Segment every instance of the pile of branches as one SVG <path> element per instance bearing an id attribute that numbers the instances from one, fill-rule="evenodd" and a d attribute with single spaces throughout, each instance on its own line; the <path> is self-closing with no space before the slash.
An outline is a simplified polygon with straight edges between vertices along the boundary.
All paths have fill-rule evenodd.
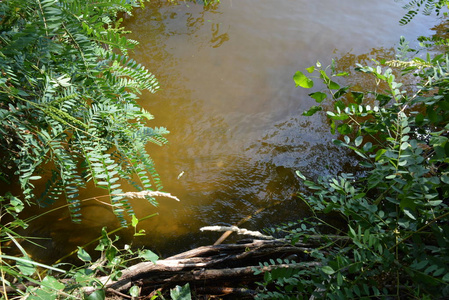
<path id="1" fill-rule="evenodd" d="M 263 278 L 263 273 L 271 270 L 274 266 L 264 266 L 258 262 L 290 258 L 295 263 L 279 264 L 275 268 L 314 268 L 318 263 L 311 261 L 307 254 L 313 249 L 322 246 L 322 237 L 312 237 L 306 243 L 300 242 L 293 245 L 281 240 L 244 240 L 236 244 L 228 244 L 204 246 L 155 262 L 143 262 L 130 267 L 124 271 L 120 279 L 116 281 L 107 283 L 108 277 L 100 278 L 104 282 L 107 294 L 111 296 L 115 295 L 130 298 L 127 294 L 129 289 L 133 286 L 139 286 L 141 296 L 145 295 L 150 297 L 158 293 L 164 294 L 174 287 L 189 283 L 192 293 L 199 299 L 206 297 L 210 299 L 214 297 L 238 299 L 253 298 L 257 293 L 257 282 Z M 89 289 L 84 291 L 89 294 Z"/>

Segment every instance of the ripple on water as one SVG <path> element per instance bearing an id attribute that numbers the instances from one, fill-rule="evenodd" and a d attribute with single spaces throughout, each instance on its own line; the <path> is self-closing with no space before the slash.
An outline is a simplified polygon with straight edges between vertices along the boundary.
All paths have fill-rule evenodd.
<path id="1" fill-rule="evenodd" d="M 422 34 L 428 34 L 435 21 L 421 16 L 405 27 L 398 26 L 398 21 L 403 13 L 399 3 L 389 0 L 370 1 L 348 0 L 335 4 L 335 0 L 308 1 L 304 0 L 247 0 L 243 1 L 223 1 L 212 9 L 186 3 L 174 6 L 165 1 L 151 1 L 144 10 L 137 10 L 135 16 L 123 24 L 134 32 L 129 36 L 142 44 L 133 52 L 135 59 L 148 67 L 159 79 L 162 89 L 155 94 L 142 94 L 141 104 L 157 118 L 149 125 L 168 127 L 170 144 L 162 148 L 148 146 L 167 191 L 179 197 L 181 202 L 161 198 L 159 208 L 154 208 L 142 201 L 134 203 L 139 218 L 158 211 L 159 215 L 138 225 L 147 232 L 147 236 L 134 239 L 135 245 L 145 245 L 166 253 L 175 252 L 199 245 L 214 242 L 220 233 L 199 233 L 199 228 L 207 225 L 234 224 L 249 216 L 253 216 L 242 226 L 255 230 L 291 219 L 303 217 L 306 212 L 302 204 L 293 195 L 302 188 L 294 172 L 298 169 L 310 178 L 356 169 L 356 160 L 343 149 L 334 146 L 324 117 L 319 114 L 311 118 L 302 117 L 301 113 L 313 103 L 307 95 L 310 91 L 293 87 L 292 75 L 297 71 L 312 65 L 319 59 L 325 66 L 337 53 L 345 53 L 349 59 L 382 47 L 391 48 L 403 34 L 410 39 Z M 66 229 L 69 235 L 82 235 L 82 230 L 72 229 Z M 348 59 L 341 60 L 341 64 L 354 62 Z"/>

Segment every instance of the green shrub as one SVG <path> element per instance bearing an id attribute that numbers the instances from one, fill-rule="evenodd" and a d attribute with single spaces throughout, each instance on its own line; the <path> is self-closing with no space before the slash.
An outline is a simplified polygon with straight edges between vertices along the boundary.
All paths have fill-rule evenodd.
<path id="1" fill-rule="evenodd" d="M 9 190 L 0 196 L 0 269 L 1 291 L 8 287 L 15 289 L 17 294 L 27 299 L 51 299 L 70 298 L 105 299 L 104 283 L 97 279 L 97 275 L 108 275 L 110 280 L 117 279 L 130 260 L 137 258 L 154 261 L 158 258 L 151 250 L 132 251 L 129 246 L 121 252 L 104 228 L 96 249 L 103 254 L 96 263 L 82 247 L 77 250 L 78 258 L 85 264 L 69 270 L 34 262 L 21 246 L 20 240 L 29 239 L 16 233 L 19 227 L 26 228 L 29 221 L 40 216 L 33 216 L 27 220 L 20 219 L 19 214 L 27 204 L 49 205 L 60 199 L 66 199 L 72 221 L 80 222 L 80 203 L 94 198 L 80 200 L 79 193 L 81 189 L 95 187 L 105 189 L 105 194 L 96 198 L 110 197 L 112 209 L 124 227 L 132 224 L 136 235 L 142 235 L 143 231 L 136 231 L 138 221 L 128 200 L 129 198 L 144 198 L 156 206 L 155 196 L 178 198 L 159 191 L 162 187 L 153 162 L 145 147 L 149 142 L 161 146 L 167 142 L 163 136 L 169 132 L 164 128 L 151 128 L 146 125 L 154 117 L 136 103 L 143 90 L 153 93 L 159 88 L 157 80 L 146 68 L 129 57 L 128 50 L 133 49 L 138 42 L 125 37 L 126 31 L 120 27 L 122 14 L 131 15 L 133 7 L 143 7 L 143 0 L 7 0 L 0 3 L 0 180 L 9 184 L 18 182 L 22 194 L 13 196 Z M 172 290 L 173 295 L 190 296 L 189 285 Z M 16 247 L 21 254 L 16 257 L 4 254 L 7 247 Z M 128 182 L 135 188 L 135 192 L 124 192 L 121 185 Z M 140 292 L 136 285 L 129 290 L 131 297 L 138 297 Z M 45 185 L 45 190 L 37 195 L 35 184 Z M 32 282 L 36 285 L 20 289 L 20 284 Z M 87 287 L 91 287 L 89 296 L 83 294 Z M 206 5 L 212 1 L 197 1 Z"/>
<path id="2" fill-rule="evenodd" d="M 124 225 L 125 215 L 134 213 L 122 191 L 120 179 L 128 180 L 138 190 L 160 189 L 161 185 L 152 161 L 144 146 L 149 142 L 161 145 L 165 143 L 166 128 L 149 128 L 145 123 L 153 117 L 135 102 L 143 89 L 154 93 L 158 88 L 157 80 L 143 66 L 127 56 L 127 51 L 135 46 L 137 42 L 126 38 L 116 14 L 124 12 L 130 14 L 133 7 L 140 5 L 140 1 L 114 0 L 95 1 L 81 0 L 58 1 L 54 0 L 13 0 L 0 2 L 0 70 L 2 74 L 0 81 L 0 145 L 2 153 L 0 170 L 1 178 L 6 181 L 16 180 L 12 173 L 17 175 L 25 201 L 47 206 L 59 198 L 67 198 L 72 221 L 79 221 L 80 199 L 78 193 L 90 180 L 97 187 L 106 189 L 111 198 L 113 210 Z M 41 195 L 35 195 L 34 183 L 42 177 L 48 178 L 46 189 Z M 149 201 L 155 204 L 154 198 L 148 197 Z"/>
<path id="3" fill-rule="evenodd" d="M 388 61 L 373 67 L 357 65 L 357 70 L 371 75 L 376 84 L 375 90 L 361 91 L 348 86 L 341 86 L 336 82 L 347 73 L 337 73 L 333 65 L 328 69 L 323 69 L 320 64 L 306 69 L 306 73 L 298 71 L 294 77 L 295 84 L 304 88 L 312 88 L 316 79 L 323 83 L 327 90 L 314 92 L 309 95 L 318 103 L 303 114 L 309 117 L 325 109 L 332 133 L 338 133 L 340 137 L 333 142 L 354 151 L 359 157 L 363 172 L 356 174 L 341 174 L 335 177 L 320 178 L 315 182 L 309 181 L 298 172 L 311 194 L 301 196 L 311 209 L 313 217 L 275 229 L 285 232 L 293 244 L 311 235 L 322 234 L 324 239 L 322 247 L 310 251 L 309 258 L 319 262 L 318 266 L 300 274 L 289 274 L 287 269 L 266 274 L 259 298 L 271 298 L 274 287 L 284 299 L 305 299 L 312 295 L 321 298 L 337 299 L 370 298 L 432 299 L 449 297 L 449 129 L 449 55 L 441 54 L 421 59 Z M 391 67 L 400 68 L 402 72 L 416 75 L 416 85 L 411 89 L 398 82 Z M 333 228 L 323 217 L 323 213 L 332 213 L 339 215 L 347 224 L 347 228 Z M 322 232 L 328 226 L 337 234 L 347 236 L 345 244 Z M 400 53 L 409 51 L 406 42 L 401 38 Z"/>
<path id="4" fill-rule="evenodd" d="M 33 282 L 39 287 L 29 287 L 25 290 L 16 289 L 19 294 L 30 299 L 85 298 L 81 287 L 96 286 L 92 299 L 103 299 L 102 283 L 94 277 L 102 273 L 117 277 L 129 256 L 140 256 L 129 249 L 122 255 L 104 230 L 97 249 L 103 253 L 103 259 L 96 264 L 81 247 L 77 255 L 86 263 L 82 267 L 69 271 L 40 264 L 32 260 L 21 246 L 20 241 L 28 238 L 16 234 L 18 227 L 27 228 L 27 220 L 20 220 L 19 214 L 27 204 L 48 205 L 61 198 L 66 200 L 73 222 L 80 221 L 80 189 L 94 186 L 105 189 L 110 197 L 113 210 L 123 225 L 127 225 L 126 215 L 133 215 L 133 225 L 138 222 L 126 197 L 144 197 L 153 204 L 157 204 L 152 195 L 169 195 L 153 191 L 161 189 L 159 177 L 145 145 L 149 142 L 159 145 L 165 144 L 166 128 L 151 128 L 146 125 L 153 117 L 136 103 L 139 95 L 144 89 L 152 93 L 159 89 L 157 80 L 149 71 L 128 56 L 128 51 L 138 43 L 126 38 L 117 16 L 121 13 L 131 14 L 132 8 L 143 4 L 137 0 L 107 0 L 101 1 L 79 0 L 12 0 L 0 2 L 0 180 L 9 184 L 18 182 L 22 195 L 13 195 L 8 191 L 0 197 L 0 279 L 3 287 L 18 287 L 21 283 Z M 130 182 L 139 193 L 124 193 L 121 187 L 124 180 Z M 19 256 L 15 257 L 5 254 L 5 249 L 14 247 L 19 250 Z M 43 193 L 36 195 L 35 182 L 45 186 Z M 143 259 L 156 257 L 147 250 L 141 255 Z M 63 274 L 64 282 L 55 274 Z"/>

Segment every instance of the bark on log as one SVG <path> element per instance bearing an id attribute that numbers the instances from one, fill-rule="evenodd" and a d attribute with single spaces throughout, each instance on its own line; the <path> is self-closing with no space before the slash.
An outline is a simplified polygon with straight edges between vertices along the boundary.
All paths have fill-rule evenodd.
<path id="1" fill-rule="evenodd" d="M 257 269 L 263 272 L 271 270 L 273 267 L 261 267 L 258 263 L 273 259 L 293 257 L 296 263 L 279 265 L 280 267 L 291 268 L 312 268 L 318 263 L 308 261 L 307 252 L 313 248 L 322 245 L 322 238 L 312 238 L 306 243 L 299 243 L 292 245 L 280 240 L 252 240 L 245 243 L 233 244 L 225 244 L 201 247 L 155 262 L 143 262 L 130 267 L 122 273 L 121 278 L 117 281 L 107 283 L 108 277 L 100 278 L 106 285 L 107 290 L 113 290 L 124 294 L 134 285 L 141 287 L 143 294 L 147 295 L 155 290 L 167 290 L 176 286 L 190 283 L 191 288 L 197 292 L 204 291 L 221 291 L 227 295 L 233 291 L 237 291 L 248 296 L 253 293 L 245 293 L 237 288 L 242 284 L 246 286 L 252 285 L 250 289 L 255 288 L 254 282 L 261 280 L 263 273 L 255 275 L 253 270 Z"/>
<path id="2" fill-rule="evenodd" d="M 288 259 L 293 262 L 281 264 L 275 267 L 288 268 L 312 268 L 320 265 L 310 260 L 307 254 L 313 249 L 329 242 L 348 243 L 348 238 L 338 236 L 326 237 L 317 236 L 309 238 L 306 242 L 300 242 L 294 245 L 281 240 L 249 240 L 236 244 L 224 244 L 200 247 L 160 260 L 155 263 L 149 262 L 144 262 L 134 265 L 123 271 L 119 280 L 112 282 L 108 276 L 98 278 L 104 285 L 106 292 L 110 295 L 121 295 L 128 294 L 130 288 L 135 285 L 140 287 L 142 295 L 150 295 L 155 291 L 167 291 L 177 285 L 184 285 L 189 282 L 191 288 L 196 294 L 221 295 L 227 295 L 232 299 L 253 298 L 256 287 L 255 282 L 260 281 L 264 272 L 272 270 L 273 266 L 262 266 L 258 263 L 280 259 Z M 95 290 L 93 287 L 83 289 L 87 295 Z M 256 276 L 254 270 L 260 271 Z M 25 289 L 25 285 L 18 288 Z"/>

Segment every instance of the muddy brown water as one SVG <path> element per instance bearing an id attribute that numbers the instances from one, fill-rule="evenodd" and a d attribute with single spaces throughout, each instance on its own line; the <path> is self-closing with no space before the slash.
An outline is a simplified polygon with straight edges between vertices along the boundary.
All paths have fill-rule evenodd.
<path id="1" fill-rule="evenodd" d="M 436 18 L 419 16 L 407 26 L 400 26 L 398 21 L 404 13 L 400 3 L 390 0 L 347 0 L 343 1 L 325 0 L 316 1 L 296 0 L 222 0 L 220 4 L 207 7 L 182 1 L 177 6 L 164 1 L 153 1 L 124 21 L 124 26 L 131 31 L 130 37 L 141 43 L 131 55 L 155 74 L 162 88 L 155 94 L 143 93 L 140 104 L 155 116 L 150 126 L 163 126 L 170 130 L 168 145 L 161 148 L 152 145 L 148 147 L 163 181 L 164 189 L 180 198 L 181 202 L 160 198 L 157 209 L 142 200 L 132 202 L 139 218 L 157 212 L 158 216 L 139 224 L 138 229 L 146 230 L 146 236 L 132 239 L 132 231 L 123 232 L 122 240 L 137 246 L 147 246 L 163 256 L 198 246 L 212 243 L 222 234 L 198 231 L 200 227 L 211 225 L 233 225 L 249 215 L 253 217 L 241 227 L 256 230 L 303 217 L 306 213 L 304 205 L 292 195 L 302 187 L 294 174 L 296 169 L 311 177 L 353 171 L 357 160 L 332 144 L 332 137 L 322 115 L 304 117 L 300 114 L 314 103 L 306 95 L 311 92 L 295 87 L 291 76 L 297 71 L 313 65 L 318 60 L 326 66 L 334 57 L 342 67 L 350 67 L 359 59 L 369 63 L 370 58 L 390 56 L 401 35 L 412 41 L 419 35 L 431 35 L 430 29 L 437 23 Z M 59 211 L 34 223 L 33 234 L 49 238 L 45 244 L 56 252 L 42 251 L 37 255 L 55 257 L 80 244 L 93 239 L 104 224 L 112 229 L 117 223 L 108 208 L 95 204 L 84 207 L 84 219 L 81 225 L 71 224 L 65 212 Z M 95 196 L 97 191 L 90 189 L 83 197 Z"/>

